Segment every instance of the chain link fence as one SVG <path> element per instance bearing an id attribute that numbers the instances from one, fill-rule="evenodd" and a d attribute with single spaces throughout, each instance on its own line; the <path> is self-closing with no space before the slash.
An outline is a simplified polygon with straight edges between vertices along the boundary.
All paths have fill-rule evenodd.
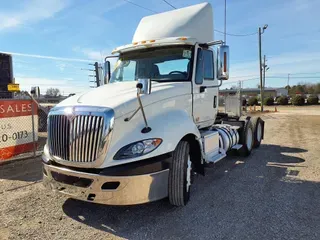
<path id="1" fill-rule="evenodd" d="M 10 93 L 6 92 L 0 92 L 0 162 L 16 159 L 21 159 L 31 157 L 35 157 L 41 154 L 42 151 L 47 139 L 46 126 L 47 113 L 45 108 L 38 104 L 38 103 L 29 93 L 25 92 Z"/>

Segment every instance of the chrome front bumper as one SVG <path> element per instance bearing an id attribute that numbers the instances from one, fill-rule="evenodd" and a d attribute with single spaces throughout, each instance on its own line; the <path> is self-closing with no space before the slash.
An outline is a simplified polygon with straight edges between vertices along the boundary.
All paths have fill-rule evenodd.
<path id="1" fill-rule="evenodd" d="M 149 202 L 161 199 L 168 196 L 168 175 L 169 171 L 168 169 L 148 174 L 131 176 L 106 176 L 95 174 L 81 172 L 62 167 L 50 165 L 43 163 L 44 169 L 43 184 L 48 188 L 73 198 L 85 201 L 111 205 L 131 205 Z M 69 183 L 67 184 L 63 181 L 57 180 L 57 175 L 64 177 L 61 179 L 66 179 L 70 178 L 75 179 L 83 179 L 88 183 L 85 187 L 81 186 L 76 186 Z M 117 183 L 118 186 L 114 189 L 102 189 L 102 186 L 106 183 Z"/>

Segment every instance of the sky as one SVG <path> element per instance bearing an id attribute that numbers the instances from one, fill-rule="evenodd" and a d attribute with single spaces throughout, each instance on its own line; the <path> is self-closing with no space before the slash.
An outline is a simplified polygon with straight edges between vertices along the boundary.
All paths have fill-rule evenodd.
<path id="1" fill-rule="evenodd" d="M 115 47 L 133 42 L 132 37 L 139 22 L 142 17 L 153 14 L 152 11 L 161 12 L 173 9 L 162 0 L 129 0 L 147 9 L 140 8 L 123 0 L 13 0 L 1 3 L 0 16 L 0 52 L 13 53 L 14 76 L 21 89 L 30 91 L 31 86 L 39 86 L 43 94 L 48 87 L 58 87 L 64 95 L 80 92 L 89 89 L 93 78 L 89 76 L 93 73 L 87 69 L 94 69 L 90 64 L 96 61 L 101 62 L 105 55 L 109 55 Z M 284 87 L 287 83 L 287 77 L 290 73 L 290 85 L 302 82 L 315 83 L 320 81 L 320 31 L 319 18 L 320 0 L 314 0 L 227 0 L 227 33 L 244 35 L 257 32 L 258 28 L 268 23 L 268 27 L 262 36 L 262 55 L 266 54 L 268 69 L 266 76 L 266 87 Z M 259 84 L 258 45 L 258 34 L 247 36 L 227 36 L 227 43 L 230 47 L 230 80 L 224 82 L 223 88 L 229 88 L 241 80 L 244 87 L 255 87 Z M 224 0 L 210 0 L 214 10 L 214 28 L 219 31 L 224 31 Z M 177 8 L 184 7 L 203 2 L 198 0 L 167 0 Z M 215 40 L 223 39 L 224 35 L 215 31 L 214 36 Z"/>

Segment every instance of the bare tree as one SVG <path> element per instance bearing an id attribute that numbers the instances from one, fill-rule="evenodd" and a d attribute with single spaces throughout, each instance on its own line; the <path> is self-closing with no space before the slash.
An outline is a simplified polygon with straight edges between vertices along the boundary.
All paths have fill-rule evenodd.
<path id="1" fill-rule="evenodd" d="M 46 95 L 44 96 L 49 97 L 59 97 L 61 96 L 60 91 L 58 88 L 49 88 L 48 90 L 47 88 Z"/>

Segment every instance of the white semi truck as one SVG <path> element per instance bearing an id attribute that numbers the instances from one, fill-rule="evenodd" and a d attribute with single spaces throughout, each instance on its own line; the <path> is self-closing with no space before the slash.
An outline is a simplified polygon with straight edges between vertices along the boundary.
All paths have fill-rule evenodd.
<path id="1" fill-rule="evenodd" d="M 264 122 L 259 118 L 232 116 L 218 113 L 218 90 L 223 80 L 227 80 L 229 76 L 229 61 L 228 48 L 223 41 L 213 41 L 213 12 L 210 4 L 204 3 L 184 8 L 145 17 L 139 23 L 131 44 L 119 47 L 112 52 L 118 59 L 111 73 L 110 64 L 106 56 L 105 69 L 105 79 L 107 84 L 83 94 L 73 96 L 61 102 L 50 111 L 48 119 L 48 140 L 43 152 L 44 185 L 51 189 L 77 199 L 92 202 L 113 205 L 127 205 L 144 203 L 168 197 L 171 204 L 181 207 L 188 202 L 194 174 L 204 174 L 206 165 L 217 162 L 225 158 L 228 151 L 237 151 L 242 155 L 248 156 L 253 148 L 260 145 L 264 131 Z"/>

